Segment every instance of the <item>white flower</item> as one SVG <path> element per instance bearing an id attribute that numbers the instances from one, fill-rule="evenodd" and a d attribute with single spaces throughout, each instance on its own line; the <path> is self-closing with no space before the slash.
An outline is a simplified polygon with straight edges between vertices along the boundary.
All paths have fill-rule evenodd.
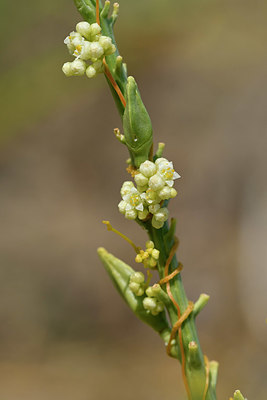
<path id="1" fill-rule="evenodd" d="M 135 209 L 138 211 L 143 211 L 144 209 L 143 203 L 139 193 L 137 189 L 134 187 L 130 190 L 131 191 L 123 196 L 123 200 L 127 202 L 126 211 L 130 210 Z"/>
<path id="2" fill-rule="evenodd" d="M 127 219 L 136 219 L 139 213 L 140 219 L 145 219 L 148 213 L 149 212 L 146 212 L 144 208 L 143 201 L 138 190 L 135 188 L 132 182 L 124 182 L 124 183 L 121 189 L 122 201 L 119 203 L 118 208 L 119 206 L 119 211 L 124 214 Z"/>
<path id="3" fill-rule="evenodd" d="M 122 186 L 120 193 L 122 197 L 129 193 L 130 193 L 131 189 L 134 188 L 134 185 L 132 181 L 125 181 Z"/>
<path id="4" fill-rule="evenodd" d="M 70 63 L 65 63 L 62 69 L 66 76 L 81 75 L 86 71 L 86 75 L 91 78 L 104 71 L 103 64 L 103 57 L 112 54 L 117 50 L 110 37 L 101 35 L 101 26 L 97 23 L 90 24 L 84 20 L 76 24 L 76 31 L 71 32 L 65 39 L 64 42 L 67 46 L 70 53 L 74 56 L 76 60 L 81 60 L 86 61 L 90 60 L 93 64 L 87 65 L 83 73 L 75 72 L 72 69 Z"/>
<path id="5" fill-rule="evenodd" d="M 140 165 L 139 170 L 144 176 L 148 178 L 155 174 L 157 169 L 156 170 L 156 166 L 153 162 L 146 160 L 148 161 L 146 161 Z"/>
<path id="6" fill-rule="evenodd" d="M 84 60 L 88 60 L 92 57 L 91 46 L 92 46 L 91 43 L 85 40 L 80 44 L 76 45 L 75 50 L 73 53 L 77 60 L 78 59 L 80 58 Z"/>
<path id="7" fill-rule="evenodd" d="M 73 54 L 74 50 L 75 50 L 76 46 L 80 45 L 84 42 L 84 38 L 82 37 L 80 33 L 73 31 L 65 38 L 64 42 L 67 46 L 71 54 Z"/>
<path id="8" fill-rule="evenodd" d="M 168 161 L 165 159 L 158 159 L 160 160 L 157 164 L 158 169 L 158 173 L 166 183 L 169 187 L 172 187 L 174 183 L 173 181 L 176 179 L 180 178 L 180 175 L 176 172 L 175 171 L 173 167 L 173 163 Z"/>
<path id="9" fill-rule="evenodd" d="M 141 196 L 149 205 L 154 204 L 160 203 L 161 200 L 160 199 L 156 191 L 154 191 L 150 188 L 148 188 L 146 192 L 141 194 Z"/>

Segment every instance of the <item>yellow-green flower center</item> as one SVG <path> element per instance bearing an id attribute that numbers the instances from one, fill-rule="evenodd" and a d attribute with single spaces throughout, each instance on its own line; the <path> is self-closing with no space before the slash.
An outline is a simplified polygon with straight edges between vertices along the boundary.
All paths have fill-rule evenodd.
<path id="1" fill-rule="evenodd" d="M 129 202 L 132 207 L 136 207 L 139 203 L 140 202 L 140 198 L 138 194 L 132 194 L 130 197 Z"/>

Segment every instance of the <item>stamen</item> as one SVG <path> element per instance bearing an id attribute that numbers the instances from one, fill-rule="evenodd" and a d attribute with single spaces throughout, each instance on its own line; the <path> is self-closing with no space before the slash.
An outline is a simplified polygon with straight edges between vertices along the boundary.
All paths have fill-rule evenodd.
<path id="1" fill-rule="evenodd" d="M 128 237 L 117 230 L 113 228 L 109 221 L 102 221 L 102 223 L 106 225 L 108 230 L 111 231 L 112 231 L 118 235 L 130 244 L 138 255 L 141 249 L 141 248 L 136 246 L 132 240 L 128 238 Z"/>

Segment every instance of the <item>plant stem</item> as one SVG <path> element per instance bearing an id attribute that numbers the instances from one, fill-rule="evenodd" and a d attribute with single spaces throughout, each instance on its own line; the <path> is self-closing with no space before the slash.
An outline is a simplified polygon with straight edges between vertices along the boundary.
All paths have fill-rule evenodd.
<path id="1" fill-rule="evenodd" d="M 215 391 L 216 379 L 211 379 L 209 371 L 207 376 L 207 369 L 204 357 L 200 346 L 195 323 L 195 317 L 192 312 L 183 323 L 181 327 L 184 359 L 184 377 L 185 383 L 188 389 L 188 400 L 216 400 L 216 395 Z M 160 257 L 158 267 L 160 278 L 164 278 L 164 271 L 165 265 L 174 242 L 174 233 L 173 224 L 169 227 L 167 223 L 160 229 L 153 228 L 150 220 L 144 222 L 136 220 L 147 232 L 151 240 L 153 240 L 156 249 L 160 250 Z M 126 91 L 127 77 L 126 70 L 118 61 L 119 52 L 117 48 L 115 53 L 105 58 L 110 72 L 120 89 L 124 96 Z M 187 308 L 188 301 L 182 281 L 181 274 L 177 274 L 170 282 L 171 291 L 180 309 L 182 315 Z M 96 0 L 73 0 L 84 19 L 91 23 L 96 22 L 95 8 L 96 4 Z M 105 13 L 105 16 L 101 16 L 101 12 L 104 8 L 99 1 L 100 15 L 100 21 L 103 34 L 112 38 L 113 43 L 116 44 L 113 30 L 114 20 Z M 124 108 L 116 92 L 108 79 L 107 79 L 113 96 L 121 118 L 123 118 Z M 169 267 L 169 272 L 174 271 L 178 266 L 178 262 L 176 256 L 174 256 Z M 169 314 L 172 325 L 176 323 L 178 319 L 178 315 L 172 311 Z M 180 348 L 178 359 L 182 362 L 181 352 Z"/>

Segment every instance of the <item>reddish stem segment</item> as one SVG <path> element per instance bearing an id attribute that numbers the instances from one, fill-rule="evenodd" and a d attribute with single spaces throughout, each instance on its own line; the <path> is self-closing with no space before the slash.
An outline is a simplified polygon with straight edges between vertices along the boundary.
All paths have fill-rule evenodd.
<path id="1" fill-rule="evenodd" d="M 103 61 L 104 67 L 104 72 L 107 78 L 116 92 L 124 108 L 126 107 L 126 101 L 120 89 L 112 75 L 104 57 Z M 100 21 L 99 4 L 99 0 L 96 0 L 96 21 L 100 27 Z"/>

